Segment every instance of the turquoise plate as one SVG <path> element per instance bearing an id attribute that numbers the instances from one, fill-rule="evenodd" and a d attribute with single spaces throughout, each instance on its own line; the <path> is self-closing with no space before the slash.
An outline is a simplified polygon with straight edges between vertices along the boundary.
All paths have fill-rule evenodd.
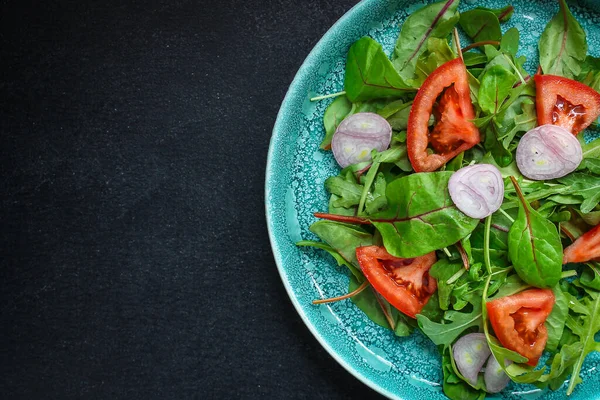
<path id="1" fill-rule="evenodd" d="M 369 320 L 348 300 L 326 305 L 315 306 L 310 303 L 315 298 L 331 297 L 348 292 L 348 277 L 345 270 L 337 266 L 331 257 L 319 250 L 295 247 L 294 243 L 302 239 L 318 239 L 307 229 L 314 220 L 313 211 L 326 211 L 328 198 L 323 185 L 326 178 L 337 173 L 338 168 L 330 152 L 320 151 L 319 145 L 324 135 L 322 116 L 331 99 L 312 103 L 308 99 L 318 94 L 342 91 L 346 53 L 351 43 L 365 35 L 369 35 L 382 44 L 387 53 L 391 54 L 402 21 L 412 12 L 425 4 L 399 0 L 393 1 L 364 0 L 346 13 L 324 36 L 307 57 L 294 79 L 282 104 L 274 129 L 269 151 L 266 175 L 266 214 L 272 248 L 283 282 L 292 301 L 302 319 L 322 345 L 341 365 L 363 382 L 384 395 L 396 399 L 445 399 L 440 384 L 442 378 L 440 355 L 434 344 L 417 331 L 408 338 L 399 338 Z M 557 1 L 514 0 L 515 13 L 511 21 L 503 25 L 504 30 L 515 25 L 522 32 L 520 53 L 528 56 L 526 67 L 531 74 L 537 67 L 537 41 L 545 25 L 558 10 Z M 600 0 L 568 4 L 574 14 L 586 30 L 591 54 L 600 57 Z M 600 353 L 594 353 L 587 358 L 582 371 L 583 382 L 570 397 L 575 400 L 600 398 L 600 372 L 594 371 L 600 360 Z M 566 397 L 564 387 L 556 392 L 543 392 L 532 386 L 511 384 L 503 393 L 487 398 L 508 399 L 558 399 Z M 461 10 L 483 5 L 494 9 L 508 4 L 507 0 L 466 1 L 461 4 Z"/>

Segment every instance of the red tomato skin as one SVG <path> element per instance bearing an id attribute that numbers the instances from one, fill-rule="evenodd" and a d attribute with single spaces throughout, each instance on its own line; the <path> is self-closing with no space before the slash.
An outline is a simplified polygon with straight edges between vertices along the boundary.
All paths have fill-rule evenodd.
<path id="1" fill-rule="evenodd" d="M 548 338 L 547 330 L 544 323 L 551 312 L 555 301 L 555 297 L 551 289 L 529 289 L 514 295 L 503 297 L 486 303 L 488 316 L 495 334 L 503 346 L 520 354 L 528 359 L 528 365 L 535 366 L 542 354 Z"/>
<path id="2" fill-rule="evenodd" d="M 580 82 L 559 76 L 538 74 L 534 76 L 536 87 L 536 106 L 538 125 L 553 124 L 563 127 L 571 132 L 575 135 L 582 131 L 598 118 L 600 114 L 600 93 Z M 583 106 L 585 113 L 575 118 L 556 111 L 557 102 L 559 101 L 558 96 L 569 102 L 573 106 Z"/>
<path id="3" fill-rule="evenodd" d="M 475 115 L 471 101 L 466 68 L 460 57 L 443 64 L 427 77 L 414 99 L 409 116 L 407 131 L 407 144 L 408 156 L 415 172 L 428 172 L 435 171 L 455 156 L 480 142 L 480 133 L 472 121 Z M 461 126 L 462 144 L 452 151 L 444 154 L 427 154 L 427 148 L 429 141 L 428 137 L 429 133 L 428 124 L 435 103 L 442 91 L 453 84 L 458 96 L 458 108 L 461 112 L 462 121 L 455 121 L 455 125 Z"/>
<path id="4" fill-rule="evenodd" d="M 577 239 L 570 245 L 564 249 L 563 263 L 581 263 L 598 259 L 600 256 L 600 223 Z"/>
<path id="5" fill-rule="evenodd" d="M 364 246 L 356 249 L 357 258 L 362 271 L 372 287 L 394 307 L 409 317 L 414 318 L 423 308 L 437 288 L 437 283 L 434 278 L 428 276 L 428 271 L 437 259 L 434 252 L 412 259 L 403 259 L 392 256 L 382 246 Z M 406 285 L 396 283 L 390 271 L 385 268 L 384 262 L 393 263 L 411 262 L 405 267 L 400 266 L 393 270 L 403 276 L 403 268 L 413 273 Z M 418 278 L 427 280 L 427 287 L 422 291 L 423 282 L 418 282 Z"/>

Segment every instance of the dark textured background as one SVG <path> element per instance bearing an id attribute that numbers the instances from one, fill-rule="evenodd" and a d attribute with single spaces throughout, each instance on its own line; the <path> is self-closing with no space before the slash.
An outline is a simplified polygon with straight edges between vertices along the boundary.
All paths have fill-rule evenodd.
<path id="1" fill-rule="evenodd" d="M 299 319 L 282 286 L 271 254 L 264 216 L 264 173 L 269 139 L 278 108 L 297 69 L 314 44 L 356 0 L 209 1 L 11 0 L 0 2 L 0 164 L 1 168 L 0 255 L 0 391 L 2 398 L 55 399 L 78 398 L 174 399 L 195 398 L 371 398 L 376 395 L 339 366 L 319 345 Z"/>

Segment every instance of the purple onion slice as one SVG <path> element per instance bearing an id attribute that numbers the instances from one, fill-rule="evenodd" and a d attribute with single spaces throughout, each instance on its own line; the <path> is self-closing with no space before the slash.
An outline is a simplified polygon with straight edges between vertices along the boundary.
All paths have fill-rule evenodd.
<path id="1" fill-rule="evenodd" d="M 486 387 L 486 391 L 490 393 L 497 393 L 503 390 L 507 385 L 510 379 L 496 359 L 493 354 L 490 356 L 486 365 L 484 376 L 484 380 Z M 509 360 L 505 360 L 505 368 L 513 362 Z"/>
<path id="2" fill-rule="evenodd" d="M 534 180 L 539 180 L 554 179 L 562 177 L 574 171 L 579 165 L 582 160 L 582 149 L 580 144 L 575 135 L 561 127 L 548 124 L 540 126 L 529 131 L 522 137 L 518 145 L 516 153 L 516 163 L 521 173 L 528 178 Z"/>
<path id="3" fill-rule="evenodd" d="M 478 375 L 483 366 L 490 356 L 491 352 L 484 333 L 471 333 L 460 338 L 452 347 L 454 359 L 457 367 L 459 371 L 471 385 L 476 386 Z"/>
<path id="4" fill-rule="evenodd" d="M 448 186 L 450 195 L 459 210 L 470 217 L 480 219 L 486 217 L 499 209 L 502 203 L 504 194 L 504 183 L 500 171 L 494 166 L 490 164 L 476 164 L 478 165 L 468 166 L 460 169 L 451 176 Z"/>
<path id="5" fill-rule="evenodd" d="M 383 151 L 389 147 L 392 135 L 392 129 L 387 120 L 375 113 L 358 113 L 345 118 L 338 126 L 332 139 L 331 147 L 335 158 L 339 165 L 343 168 L 356 163 L 371 160 L 371 150 Z"/>

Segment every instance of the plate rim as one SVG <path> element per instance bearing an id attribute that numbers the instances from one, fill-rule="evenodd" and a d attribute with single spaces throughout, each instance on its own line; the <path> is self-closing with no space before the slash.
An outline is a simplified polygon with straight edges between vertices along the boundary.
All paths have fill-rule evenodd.
<path id="1" fill-rule="evenodd" d="M 322 49 L 328 41 L 340 27 L 347 23 L 353 14 L 359 12 L 377 0 L 361 0 L 342 15 L 326 32 L 313 47 L 300 66 L 293 79 L 280 106 L 270 139 L 267 157 L 264 194 L 265 200 L 265 212 L 269 239 L 271 248 L 277 267 L 278 272 L 289 298 L 304 324 L 330 356 L 348 372 L 364 384 L 380 394 L 390 399 L 403 400 L 403 398 L 382 387 L 362 374 L 348 362 L 341 357 L 318 331 L 305 313 L 296 296 L 284 270 L 282 257 L 276 243 L 270 202 L 268 200 L 271 183 L 274 178 L 273 164 L 274 156 L 274 147 L 276 133 L 281 130 L 285 120 L 284 112 L 291 100 L 292 95 L 299 83 L 301 76 L 306 73 L 311 62 Z"/>

